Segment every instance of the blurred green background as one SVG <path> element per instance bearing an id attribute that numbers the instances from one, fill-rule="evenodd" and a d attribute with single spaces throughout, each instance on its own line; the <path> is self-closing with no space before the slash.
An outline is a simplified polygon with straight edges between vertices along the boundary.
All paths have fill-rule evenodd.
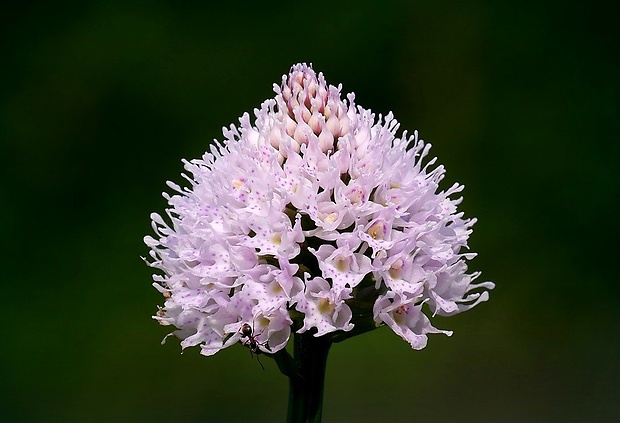
<path id="1" fill-rule="evenodd" d="M 463 211 L 479 218 L 470 245 L 479 255 L 470 266 L 498 284 L 489 302 L 463 315 L 435 321 L 438 327 L 455 330 L 453 337 L 431 336 L 427 349 L 417 352 L 385 328 L 334 346 L 328 364 L 324 421 L 479 422 L 620 422 L 620 320 L 618 316 L 618 184 L 620 76 L 617 13 L 603 3 L 563 2 L 316 1 L 312 3 L 101 1 L 67 3 L 17 2 L 0 6 L 0 227 L 3 298 L 0 374 L 2 420 L 8 422 L 152 422 L 285 421 L 288 382 L 268 358 L 263 372 L 245 349 L 236 346 L 207 359 L 192 348 L 181 355 L 177 341 L 159 345 L 167 330 L 150 319 L 163 299 L 151 286 L 151 271 L 139 257 L 148 254 L 141 237 L 151 233 L 149 213 L 165 209 L 165 180 L 183 181 L 181 159 L 199 157 L 213 138 L 222 139 L 221 130 L 272 95 L 272 87 L 294 62 L 312 62 L 330 83 L 356 93 L 357 103 L 378 113 L 394 112 L 403 129 L 418 129 L 447 169 L 446 186 L 457 180 L 466 185 Z"/>

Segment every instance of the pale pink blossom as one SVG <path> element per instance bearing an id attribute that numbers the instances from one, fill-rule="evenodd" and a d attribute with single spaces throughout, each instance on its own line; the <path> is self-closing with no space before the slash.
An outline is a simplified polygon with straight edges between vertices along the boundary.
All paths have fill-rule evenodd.
<path id="1" fill-rule="evenodd" d="M 151 217 L 155 236 L 144 237 L 150 252 L 149 265 L 158 270 L 153 283 L 165 298 L 155 317 L 161 324 L 173 326 L 183 348 L 199 345 L 203 355 L 211 355 L 236 343 L 248 345 L 248 337 L 243 335 L 244 324 L 250 324 L 257 351 L 273 354 L 285 347 L 292 331 L 311 332 L 318 336 L 351 331 L 366 312 L 375 326 L 386 325 L 416 349 L 425 347 L 428 333 L 451 333 L 434 327 L 428 317 L 437 314 L 447 316 L 464 311 L 487 299 L 491 282 L 473 283 L 480 273 L 467 273 L 467 261 L 476 256 L 466 249 L 475 219 L 466 219 L 457 208 L 463 186 L 456 184 L 446 190 L 439 188 L 445 169 L 428 158 L 430 146 L 418 138 L 418 132 L 397 134 L 399 125 L 390 112 L 385 118 L 354 104 L 354 94 L 341 95 L 342 86 L 331 86 L 307 64 L 296 64 L 274 89 L 275 97 L 264 102 L 251 119 L 246 112 L 237 124 L 223 129 L 224 142 L 215 141 L 201 159 L 185 161 L 187 188 L 169 182 L 174 195 L 164 194 L 169 204 L 164 217 L 154 213 Z"/>

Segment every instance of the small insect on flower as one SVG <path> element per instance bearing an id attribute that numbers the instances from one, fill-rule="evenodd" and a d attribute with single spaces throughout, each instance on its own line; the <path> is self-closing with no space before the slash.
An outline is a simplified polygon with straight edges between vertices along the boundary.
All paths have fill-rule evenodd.
<path id="1" fill-rule="evenodd" d="M 255 335 L 253 328 L 250 324 L 244 323 L 239 330 L 243 338 L 247 338 L 243 343 L 243 345 L 248 347 L 250 351 L 252 357 L 256 355 L 257 360 L 263 370 L 264 370 L 264 367 L 260 361 L 259 356 L 262 352 L 259 347 L 260 345 L 269 351 L 271 351 L 267 341 L 262 343 L 257 340 L 257 337 L 261 335 L 262 332 Z"/>

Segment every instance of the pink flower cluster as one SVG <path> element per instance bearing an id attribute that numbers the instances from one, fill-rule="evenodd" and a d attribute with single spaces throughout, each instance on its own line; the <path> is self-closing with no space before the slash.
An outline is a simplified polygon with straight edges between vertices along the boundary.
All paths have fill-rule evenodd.
<path id="1" fill-rule="evenodd" d="M 454 315 L 486 300 L 493 283 L 472 283 L 479 273 L 467 274 L 466 262 L 476 254 L 465 252 L 475 219 L 466 219 L 456 210 L 461 198 L 451 199 L 464 188 L 457 184 L 442 192 L 438 185 L 444 174 L 443 166 L 433 167 L 435 159 L 424 161 L 431 147 L 413 134 L 395 135 L 399 125 L 390 113 L 383 118 L 355 105 L 353 93 L 342 99 L 341 88 L 327 85 L 323 77 L 305 64 L 296 64 L 275 88 L 275 96 L 254 111 L 254 122 L 246 112 L 239 120 L 240 125 L 224 129 L 224 142 L 214 142 L 200 160 L 185 161 L 187 188 L 168 182 L 175 195 L 163 194 L 169 203 L 166 220 L 154 212 L 151 217 L 156 237 L 144 237 L 152 258 L 149 265 L 162 271 L 153 276 L 155 287 L 166 297 L 155 318 L 163 325 L 173 325 L 183 348 L 199 345 L 203 355 L 211 355 L 235 343 L 247 343 L 242 326 L 250 323 L 256 349 L 272 354 L 284 348 L 293 331 L 312 331 L 317 336 L 352 330 L 366 312 L 375 326 L 386 325 L 417 349 L 425 347 L 428 333 L 451 333 L 434 328 L 426 314 Z"/>

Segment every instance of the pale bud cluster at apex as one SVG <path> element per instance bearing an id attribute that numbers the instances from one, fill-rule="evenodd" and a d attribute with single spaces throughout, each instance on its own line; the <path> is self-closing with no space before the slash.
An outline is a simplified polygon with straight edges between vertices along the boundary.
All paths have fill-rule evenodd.
<path id="1" fill-rule="evenodd" d="M 453 197 L 464 189 L 458 183 L 443 191 L 438 186 L 444 174 L 444 166 L 434 166 L 435 159 L 425 160 L 430 148 L 415 133 L 396 135 L 399 125 L 390 113 L 384 118 L 354 104 L 353 93 L 342 99 L 341 88 L 330 85 L 307 64 L 296 64 L 280 85 L 274 85 L 275 96 L 254 110 L 254 123 L 246 112 L 239 120 L 240 125 L 224 128 L 224 142 L 215 141 L 201 159 L 185 161 L 187 188 L 168 182 L 175 195 L 163 194 L 168 201 L 167 218 L 151 214 L 155 237 L 145 236 L 145 243 L 151 248 L 149 265 L 161 271 L 154 276 L 154 285 L 166 299 L 155 317 L 161 324 L 173 326 L 183 348 L 199 345 L 203 355 L 211 355 L 235 343 L 247 344 L 250 338 L 257 352 L 274 353 L 284 348 L 293 331 L 311 331 L 317 336 L 350 331 L 358 325 L 386 325 L 417 349 L 425 347 L 428 333 L 451 333 L 434 327 L 428 316 L 458 314 L 487 299 L 492 282 L 473 283 L 479 273 L 467 273 L 466 262 L 476 255 L 467 251 L 467 241 L 476 219 L 465 219 L 457 207 L 462 199 Z M 244 323 L 252 325 L 251 338 L 244 337 Z"/>

